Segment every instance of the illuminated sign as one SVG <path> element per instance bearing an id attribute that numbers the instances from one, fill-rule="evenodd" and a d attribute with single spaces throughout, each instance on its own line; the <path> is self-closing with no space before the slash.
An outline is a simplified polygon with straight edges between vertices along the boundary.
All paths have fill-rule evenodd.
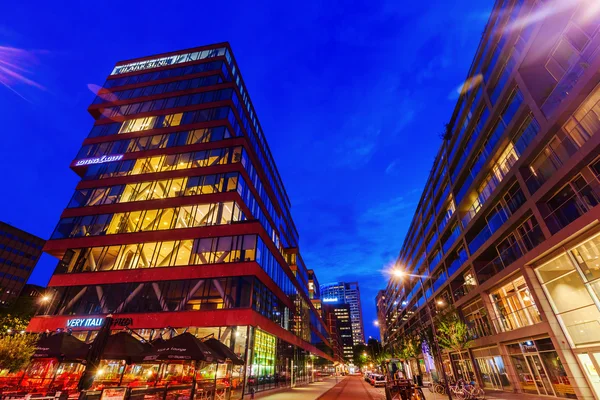
<path id="1" fill-rule="evenodd" d="M 67 320 L 67 328 L 82 327 L 99 327 L 103 326 L 104 318 L 77 318 L 75 319 L 71 319 Z"/>
<path id="2" fill-rule="evenodd" d="M 76 161 L 75 166 L 81 166 L 86 165 L 99 164 L 108 162 L 117 161 L 121 160 L 123 157 L 122 153 L 121 155 L 108 155 L 110 156 L 105 155 L 101 157 L 90 158 L 78 160 Z"/>
<path id="3" fill-rule="evenodd" d="M 152 68 L 156 68 L 165 66 L 175 64 L 177 59 L 178 59 L 179 55 L 174 56 L 166 57 L 133 63 L 121 66 L 116 66 L 112 74 L 113 75 L 143 70 Z"/>
<path id="4" fill-rule="evenodd" d="M 171 65 L 192 61 L 219 56 L 223 56 L 226 52 L 226 48 L 220 48 L 216 49 L 202 50 L 194 52 L 153 59 L 131 63 L 124 65 L 116 66 L 111 74 L 112 75 L 116 75 L 130 72 L 143 70 Z"/>
<path id="5" fill-rule="evenodd" d="M 90 327 L 94 328 L 103 326 L 104 320 L 103 316 L 98 318 L 76 318 L 67 320 L 66 328 L 73 328 Z M 125 327 L 133 324 L 132 318 L 115 318 L 112 322 L 111 326 L 121 326 Z"/>
<path id="6" fill-rule="evenodd" d="M 322 301 L 325 302 L 337 302 L 338 300 L 338 298 L 323 298 Z"/>

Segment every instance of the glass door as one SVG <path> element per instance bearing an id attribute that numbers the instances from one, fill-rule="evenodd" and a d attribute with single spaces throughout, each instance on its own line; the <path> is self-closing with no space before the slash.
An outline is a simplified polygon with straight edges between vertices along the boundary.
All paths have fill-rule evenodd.
<path id="1" fill-rule="evenodd" d="M 536 386 L 538 390 L 541 395 L 548 395 L 553 396 L 555 395 L 550 381 L 547 373 L 541 361 L 540 357 L 536 353 L 531 355 L 527 355 L 525 356 L 533 376 Z"/>
<path id="2" fill-rule="evenodd" d="M 499 374 L 498 369 L 494 362 L 493 358 L 477 358 L 476 360 L 480 371 L 484 386 L 484 387 L 494 389 L 501 390 L 502 386 L 501 382 L 499 378 Z"/>

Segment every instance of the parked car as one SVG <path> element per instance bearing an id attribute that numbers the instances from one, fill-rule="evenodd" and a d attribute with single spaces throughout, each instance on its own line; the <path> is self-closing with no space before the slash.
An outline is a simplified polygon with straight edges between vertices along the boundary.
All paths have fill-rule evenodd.
<path id="1" fill-rule="evenodd" d="M 370 383 L 370 378 L 372 374 L 371 372 L 366 372 L 364 375 L 364 379 L 365 381 Z"/>
<path id="2" fill-rule="evenodd" d="M 373 386 L 376 387 L 381 386 L 385 386 L 386 382 L 386 378 L 384 375 L 376 374 L 378 375 L 374 375 Z"/>

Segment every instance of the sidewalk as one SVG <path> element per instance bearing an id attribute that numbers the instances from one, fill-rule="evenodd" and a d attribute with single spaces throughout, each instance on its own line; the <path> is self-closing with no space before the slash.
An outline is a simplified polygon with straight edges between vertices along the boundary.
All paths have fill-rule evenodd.
<path id="1" fill-rule="evenodd" d="M 263 394 L 259 393 L 255 394 L 255 399 L 268 400 L 288 400 L 292 399 L 297 400 L 315 400 L 336 385 L 336 381 L 335 377 L 329 377 L 320 382 L 316 382 L 310 384 L 289 389 L 282 390 L 275 393 L 269 393 L 267 392 Z M 341 382 L 347 377 L 337 377 L 337 383 Z"/>
<path id="2" fill-rule="evenodd" d="M 533 395 L 520 393 L 513 393 L 500 391 L 486 390 L 486 400 L 546 400 L 550 397 L 542 397 L 537 395 Z M 445 395 L 443 395 L 432 393 L 426 388 L 423 388 L 423 391 L 427 400 L 446 400 L 449 398 Z"/>

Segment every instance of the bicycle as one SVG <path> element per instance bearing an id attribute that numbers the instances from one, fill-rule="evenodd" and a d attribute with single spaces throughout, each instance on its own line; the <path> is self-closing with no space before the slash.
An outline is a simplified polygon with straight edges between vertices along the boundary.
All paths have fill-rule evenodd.
<path id="1" fill-rule="evenodd" d="M 431 393 L 442 394 L 446 394 L 446 390 L 444 385 L 440 382 L 431 382 L 428 386 L 428 388 Z"/>
<path id="2" fill-rule="evenodd" d="M 449 386 L 453 396 L 460 400 L 485 400 L 485 391 L 474 382 L 467 383 L 463 380 L 458 380 L 455 385 Z"/>

